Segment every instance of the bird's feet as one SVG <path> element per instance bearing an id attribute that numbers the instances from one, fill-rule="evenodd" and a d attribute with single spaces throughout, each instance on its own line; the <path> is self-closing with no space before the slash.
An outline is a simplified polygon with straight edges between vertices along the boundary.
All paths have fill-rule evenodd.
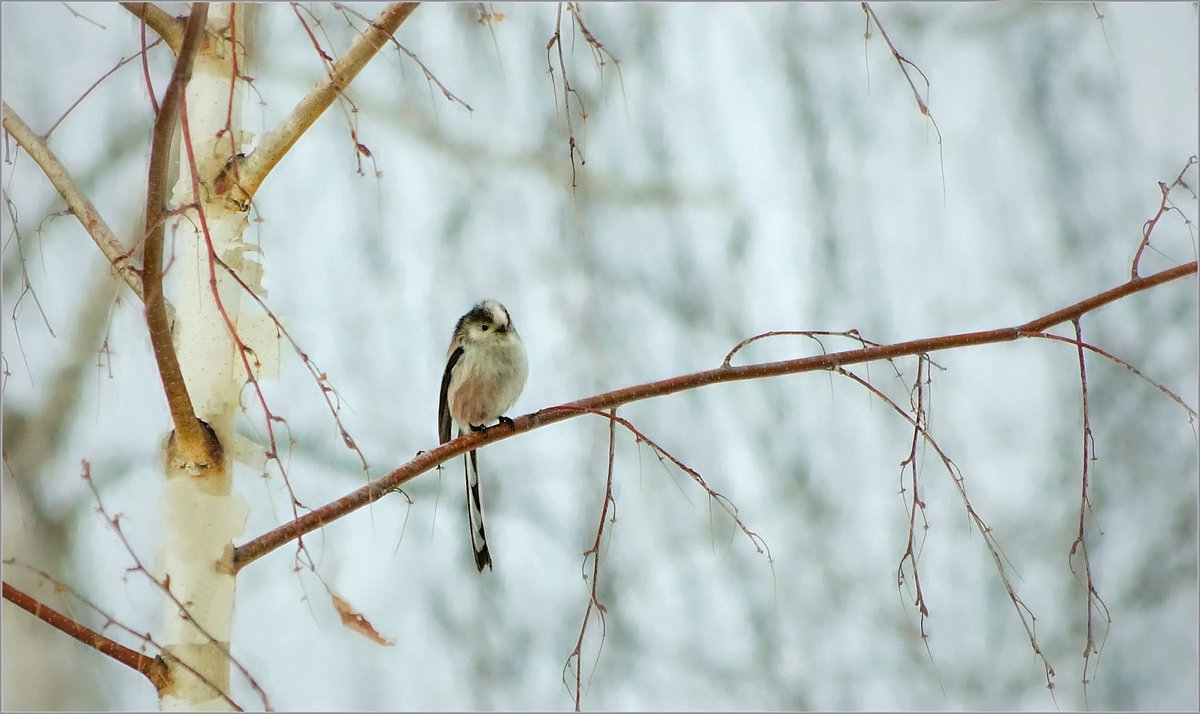
<path id="1" fill-rule="evenodd" d="M 481 432 L 486 440 L 490 430 L 501 424 L 507 425 L 511 429 L 515 430 L 515 422 L 509 417 L 501 415 L 498 419 L 497 424 L 491 426 L 479 425 L 470 425 L 471 430 L 475 432 Z"/>

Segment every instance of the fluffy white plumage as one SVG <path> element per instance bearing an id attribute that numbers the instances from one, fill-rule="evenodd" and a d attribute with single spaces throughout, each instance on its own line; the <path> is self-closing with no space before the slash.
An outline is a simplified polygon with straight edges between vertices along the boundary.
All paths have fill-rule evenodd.
<path id="1" fill-rule="evenodd" d="M 458 320 L 447 353 L 447 362 L 443 377 L 439 405 L 439 439 L 442 444 L 451 439 L 452 426 L 457 426 L 459 434 L 486 429 L 491 422 L 505 419 L 504 414 L 518 398 L 526 382 L 528 367 L 525 349 L 506 308 L 496 300 L 483 300 Z M 474 556 L 478 570 L 493 567 L 484 534 L 484 519 L 477 468 L 476 453 L 473 449 L 466 458 L 466 475 L 468 514 Z"/>

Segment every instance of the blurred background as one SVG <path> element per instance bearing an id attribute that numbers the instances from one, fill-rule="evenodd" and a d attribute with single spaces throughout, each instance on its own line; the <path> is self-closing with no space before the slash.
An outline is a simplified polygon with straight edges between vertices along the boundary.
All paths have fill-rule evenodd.
<path id="1" fill-rule="evenodd" d="M 933 123 L 921 113 L 897 62 L 858 4 L 583 4 L 583 22 L 606 49 L 603 66 L 567 12 L 561 14 L 563 65 L 545 48 L 560 17 L 556 4 L 423 4 L 395 36 L 460 100 L 450 102 L 409 57 L 389 46 L 288 154 L 257 194 L 247 239 L 261 246 L 268 303 L 341 396 L 342 418 L 377 477 L 436 444 L 436 403 L 449 335 L 457 318 L 484 296 L 505 302 L 528 348 L 532 374 L 513 416 L 624 386 L 715 367 L 738 341 L 766 330 L 853 329 L 882 343 L 1018 324 L 1126 281 L 1142 227 L 1197 147 L 1197 4 L 883 4 L 873 7 L 898 50 L 927 76 Z M 590 624 L 582 652 L 585 709 L 1196 709 L 1197 705 L 1197 434 L 1184 409 L 1122 367 L 1088 355 L 1089 417 L 1095 440 L 1088 542 L 1093 580 L 1112 620 L 1094 619 L 1100 652 L 1083 671 L 1088 599 L 1068 556 L 1079 525 L 1083 426 L 1077 356 L 1069 344 L 1025 341 L 938 353 L 927 391 L 931 432 L 961 471 L 972 505 L 1003 549 L 1010 581 L 1035 618 L 1038 645 L 1055 671 L 1053 692 L 985 545 L 933 449 L 920 448 L 925 520 L 919 566 L 929 617 L 923 625 L 896 573 L 908 539 L 908 424 L 853 381 L 825 372 L 714 386 L 627 406 L 618 413 L 705 478 L 771 548 L 769 562 L 685 474 L 618 429 L 613 489 L 616 521 L 607 527 L 598 591 L 607 620 Z M 240 574 L 233 651 L 279 709 L 564 709 L 574 706 L 565 669 L 589 601 L 583 554 L 593 542 L 605 490 L 608 422 L 585 416 L 501 442 L 480 452 L 494 572 L 477 575 L 469 553 L 460 461 L 415 480 L 399 495 L 345 517 L 305 540 L 322 579 L 395 644 L 384 648 L 341 626 L 322 584 L 282 547 Z M 138 555 L 150 564 L 158 547 L 159 447 L 169 423 L 140 308 L 31 160 L 7 140 L 3 180 L 3 556 L 51 573 L 136 632 L 156 632 L 162 602 L 103 519 L 79 472 L 83 458 Z M 116 4 L 3 4 L 3 100 L 43 133 L 104 73 L 139 50 L 139 23 Z M 140 235 L 152 113 L 139 61 L 113 72 L 54 131 L 49 142 L 128 246 Z M 145 679 L 7 605 L 3 608 L 3 707 L 21 709 L 153 709 L 158 701 Z M 299 18 L 339 57 L 364 22 L 329 5 L 262 4 L 253 23 L 245 127 L 260 136 L 282 118 L 325 71 Z M 1197 290 L 1194 276 L 1126 299 L 1083 318 L 1083 336 L 1197 405 Z M 284 346 L 280 378 L 265 384 L 272 411 L 286 419 L 284 465 L 301 501 L 315 507 L 362 485 L 367 476 L 340 438 L 319 389 L 297 355 Z M 1194 193 L 1178 188 L 1142 262 L 1142 275 L 1196 259 Z M 286 490 L 275 465 L 239 468 L 238 492 L 252 504 L 243 542 L 291 519 Z M 100 629 L 104 619 L 19 566 L 5 565 L 5 579 Z M 910 359 L 854 369 L 904 405 L 918 365 Z M 736 364 L 812 355 L 822 347 L 801 337 L 775 337 L 746 347 Z M 247 391 L 239 433 L 263 441 L 263 414 Z M 166 87 L 172 56 L 162 45 L 149 51 L 156 92 Z M 562 68 L 572 85 L 571 124 L 584 160 L 571 167 Z M 235 675 L 234 698 L 251 709 L 263 704 Z M 356 155 L 351 128 L 372 156 Z M 380 6 L 348 5 L 369 18 Z"/>

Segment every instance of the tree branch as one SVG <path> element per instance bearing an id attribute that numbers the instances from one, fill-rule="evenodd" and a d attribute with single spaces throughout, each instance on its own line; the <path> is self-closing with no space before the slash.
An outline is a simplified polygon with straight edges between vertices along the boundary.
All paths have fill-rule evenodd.
<path id="1" fill-rule="evenodd" d="M 343 57 L 333 66 L 325 77 L 299 102 L 290 115 L 264 137 L 254 151 L 244 159 L 238 173 L 238 182 L 231 182 L 230 190 L 238 192 L 232 198 L 240 204 L 245 204 L 253 197 L 268 174 L 300 137 L 348 86 L 362 69 L 388 41 L 391 36 L 419 4 L 415 2 L 389 4 L 363 33 L 355 41 Z"/>
<path id="2" fill-rule="evenodd" d="M 66 202 L 68 207 L 89 234 L 118 273 L 139 298 L 143 298 L 143 280 L 137 268 L 131 263 L 129 254 L 94 206 L 50 148 L 43 138 L 35 133 L 7 103 L 3 103 L 2 112 L 3 127 L 24 151 L 32 158 Z"/>
<path id="3" fill-rule="evenodd" d="M 184 35 L 185 22 L 167 12 L 154 4 L 145 2 L 119 2 L 121 6 L 143 22 L 157 33 L 168 45 L 172 52 L 178 56 L 180 52 Z"/>
<path id="4" fill-rule="evenodd" d="M 235 572 L 284 544 L 381 498 L 410 480 L 463 453 L 523 432 L 568 419 L 589 411 L 610 409 L 629 403 L 717 383 L 755 379 L 822 370 L 836 370 L 845 366 L 909 355 L 922 355 L 934 351 L 1012 341 L 1024 337 L 1044 337 L 1044 329 L 1075 319 L 1100 307 L 1141 291 L 1197 273 L 1197 260 L 1142 278 L 1135 279 L 1019 326 L 914 340 L 890 345 L 880 345 L 777 362 L 736 366 L 725 363 L 718 368 L 607 392 L 564 405 L 546 408 L 514 419 L 510 428 L 491 428 L 486 434 L 471 432 L 425 452 L 380 478 L 291 522 L 274 529 L 235 549 L 233 561 Z"/>
<path id="5" fill-rule="evenodd" d="M 172 340 L 162 283 L 164 220 L 167 215 L 168 175 L 172 141 L 176 127 L 182 95 L 191 77 L 193 62 L 206 28 L 208 3 L 195 3 L 188 20 L 175 67 L 154 126 L 147 183 L 146 234 L 143 269 L 145 314 L 153 349 L 177 436 L 181 438 L 176 444 L 194 445 L 207 444 L 209 433 L 196 417 Z"/>
<path id="6" fill-rule="evenodd" d="M 13 603 L 46 623 L 83 643 L 146 676 L 157 690 L 161 691 L 170 684 L 169 670 L 164 660 L 160 657 L 152 657 L 124 646 L 60 613 L 4 581 L 2 585 L 3 598 Z"/>

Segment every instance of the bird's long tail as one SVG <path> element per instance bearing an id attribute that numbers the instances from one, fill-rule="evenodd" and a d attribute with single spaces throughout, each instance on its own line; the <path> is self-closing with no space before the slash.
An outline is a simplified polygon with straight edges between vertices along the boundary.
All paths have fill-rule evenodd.
<path id="1" fill-rule="evenodd" d="M 472 548 L 473 553 L 478 570 L 482 572 L 485 566 L 491 571 L 492 563 L 486 542 L 484 528 L 484 512 L 481 497 L 481 491 L 477 467 L 476 451 L 472 450 L 465 461 L 468 516 Z"/>

